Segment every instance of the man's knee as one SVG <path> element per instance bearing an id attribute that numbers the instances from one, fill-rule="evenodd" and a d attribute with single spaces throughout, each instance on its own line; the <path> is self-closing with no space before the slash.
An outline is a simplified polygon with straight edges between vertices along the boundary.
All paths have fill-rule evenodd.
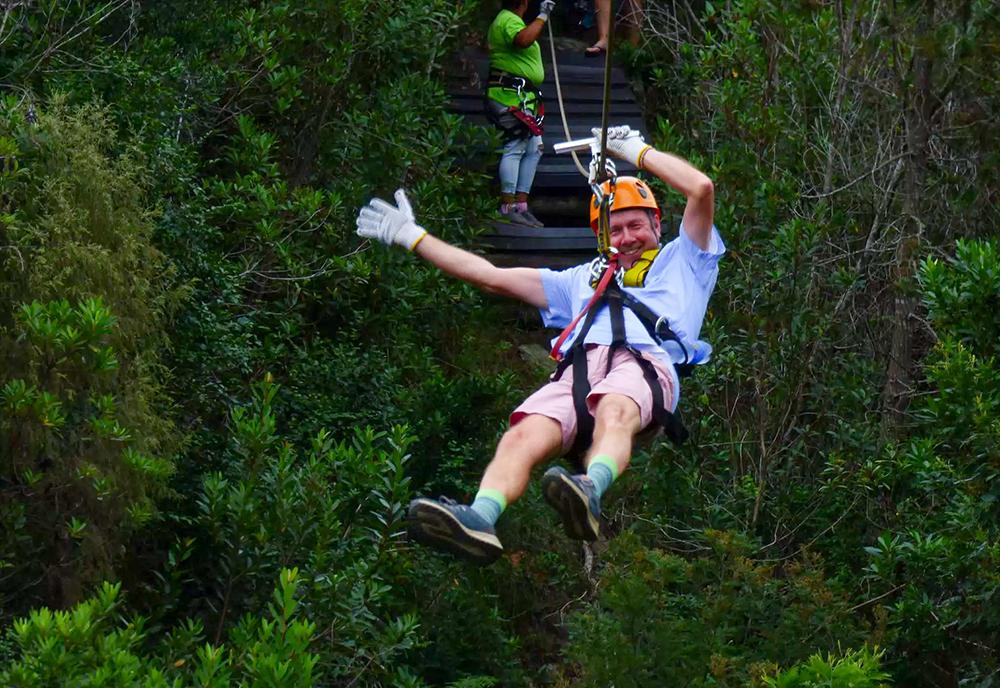
<path id="1" fill-rule="evenodd" d="M 641 415 L 639 405 L 631 398 L 618 394 L 606 394 L 599 400 L 595 409 L 595 425 L 602 428 L 627 430 L 635 434 L 641 429 Z"/>
<path id="2" fill-rule="evenodd" d="M 509 445 L 541 445 L 545 447 L 556 444 L 561 444 L 561 427 L 558 422 L 546 416 L 538 414 L 529 414 L 513 425 L 504 434 L 500 442 Z"/>

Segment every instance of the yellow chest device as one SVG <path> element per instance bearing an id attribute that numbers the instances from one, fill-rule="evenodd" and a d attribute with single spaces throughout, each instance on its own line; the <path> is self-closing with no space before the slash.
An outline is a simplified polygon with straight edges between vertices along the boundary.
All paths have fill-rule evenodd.
<path id="1" fill-rule="evenodd" d="M 648 250 L 642 253 L 640 257 L 634 262 L 632 266 L 624 271 L 623 277 L 622 286 L 627 287 L 643 287 L 649 270 L 660 250 L 659 246 L 658 248 Z M 592 276 L 591 283 L 591 287 L 595 287 L 600 278 L 600 275 Z"/>

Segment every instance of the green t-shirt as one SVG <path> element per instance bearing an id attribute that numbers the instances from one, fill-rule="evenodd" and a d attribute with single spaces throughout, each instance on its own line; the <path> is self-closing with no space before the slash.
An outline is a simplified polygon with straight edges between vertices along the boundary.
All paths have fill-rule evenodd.
<path id="1" fill-rule="evenodd" d="M 514 37 L 526 27 L 522 18 L 508 10 L 501 10 L 489 28 L 487 37 L 490 54 L 490 66 L 508 73 L 526 78 L 536 86 L 540 86 L 544 80 L 544 69 L 541 56 L 541 50 L 537 41 L 525 48 L 519 48 L 514 45 Z M 516 90 L 494 87 L 488 90 L 489 97 L 505 105 L 512 106 L 521 105 Z M 528 103 L 532 103 L 535 98 L 528 93 Z"/>

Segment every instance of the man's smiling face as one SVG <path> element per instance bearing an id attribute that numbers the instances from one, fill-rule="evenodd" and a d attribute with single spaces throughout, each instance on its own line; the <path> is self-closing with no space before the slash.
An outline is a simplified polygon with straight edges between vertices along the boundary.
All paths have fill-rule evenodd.
<path id="1" fill-rule="evenodd" d="M 658 248 L 660 236 L 660 223 L 653 213 L 641 208 L 632 208 L 612 212 L 610 219 L 610 243 L 619 253 L 619 264 L 628 269 L 645 251 Z"/>

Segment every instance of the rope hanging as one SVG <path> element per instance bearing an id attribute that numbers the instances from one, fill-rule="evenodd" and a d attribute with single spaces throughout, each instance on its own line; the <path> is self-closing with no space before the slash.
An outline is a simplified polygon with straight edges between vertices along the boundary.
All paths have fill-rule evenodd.
<path id="1" fill-rule="evenodd" d="M 608 41 L 605 63 L 601 127 L 601 139 L 597 177 L 591 186 L 593 193 L 599 204 L 597 241 L 598 239 L 598 253 L 606 258 L 607 264 L 590 300 L 558 337 L 551 350 L 550 357 L 557 361 L 562 361 L 561 347 L 583 317 L 602 297 L 618 268 L 618 255 L 610 243 L 610 208 L 614 200 L 615 178 L 607 173 L 607 135 L 609 123 L 611 77 L 611 61 L 612 39 L 614 32 L 614 12 L 610 17 Z M 560 109 L 567 142 L 571 139 L 565 115 L 558 76 L 552 30 L 550 24 L 549 29 L 549 38 Z M 571 150 L 578 169 L 589 178 L 589 174 L 584 172 L 575 152 Z M 601 186 L 605 180 L 609 181 L 609 188 L 606 194 Z"/>
<path id="2" fill-rule="evenodd" d="M 614 198 L 614 180 L 607 172 L 607 136 L 610 112 L 611 70 L 612 65 L 610 57 L 612 52 L 616 17 L 614 12 L 609 12 L 609 26 L 605 56 L 602 102 L 601 137 L 597 177 L 592 187 L 594 195 L 600 203 L 598 225 L 598 252 L 606 257 L 611 251 L 609 234 L 610 230 L 610 208 Z M 571 140 L 562 94 L 551 22 L 547 22 L 551 57 L 557 97 L 566 142 Z M 571 152 L 575 165 L 580 173 L 589 179 L 589 174 L 584 168 L 575 151 Z M 610 178 L 609 193 L 604 193 L 601 184 Z"/>
<path id="3" fill-rule="evenodd" d="M 600 149 L 597 178 L 594 185 L 595 194 L 600 200 L 600 204 L 598 223 L 598 250 L 601 255 L 607 256 L 611 250 L 610 243 L 610 209 L 614 196 L 614 179 L 607 174 L 607 138 L 610 110 L 611 72 L 611 58 L 615 25 L 615 14 L 612 10 L 609 14 L 609 24 L 605 57 Z M 610 178 L 609 193 L 601 193 L 601 183 Z"/>
<path id="4" fill-rule="evenodd" d="M 549 39 L 551 58 L 556 89 L 557 100 L 559 104 L 561 119 L 563 126 L 565 140 L 569 141 L 571 137 L 563 101 L 560 81 L 555 48 L 553 31 L 551 22 L 545 22 L 548 26 Z M 589 174 L 580 161 L 576 151 L 571 151 L 571 155 L 577 169 L 581 175 L 587 178 Z"/>

